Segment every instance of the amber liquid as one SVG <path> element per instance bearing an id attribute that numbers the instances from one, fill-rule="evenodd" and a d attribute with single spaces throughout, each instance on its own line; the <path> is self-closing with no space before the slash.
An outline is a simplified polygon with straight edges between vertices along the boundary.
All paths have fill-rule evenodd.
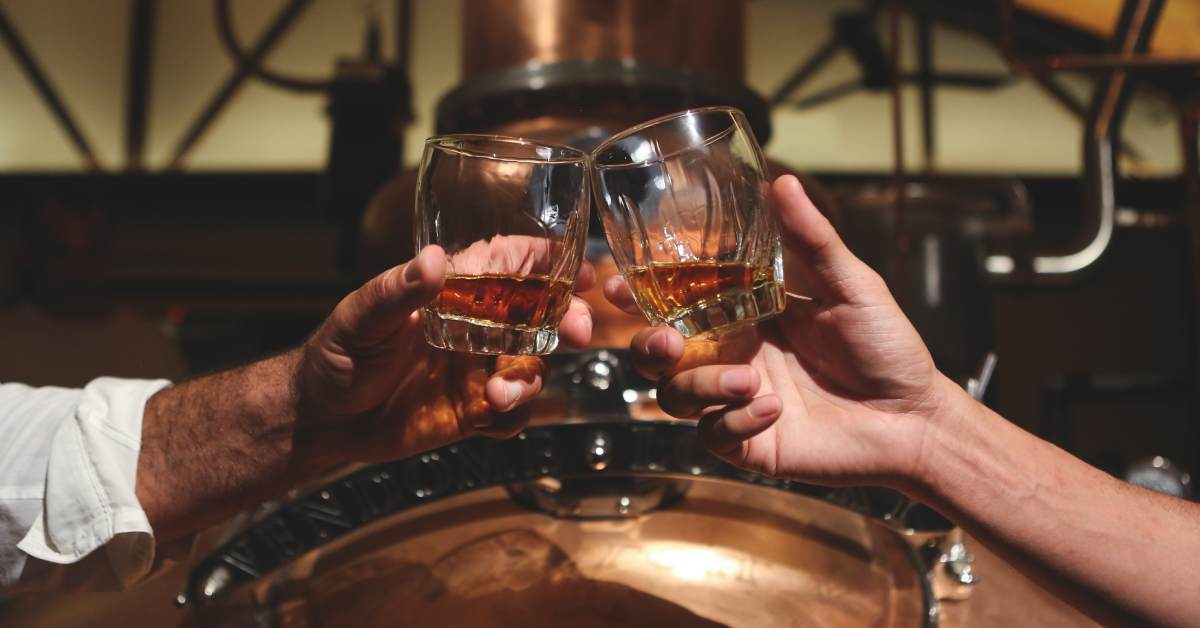
<path id="1" fill-rule="evenodd" d="M 565 280 L 556 280 L 543 275 L 534 275 L 522 277 L 498 274 L 478 275 L 450 275 L 446 280 L 443 289 L 432 305 L 442 317 L 465 320 L 489 326 L 511 326 L 527 328 L 556 327 L 569 305 L 572 288 L 571 283 Z"/>
<path id="2" fill-rule="evenodd" d="M 641 307 L 653 309 L 655 316 L 664 320 L 672 320 L 719 298 L 749 292 L 756 287 L 775 280 L 772 267 L 756 268 L 743 262 L 687 262 L 654 264 L 651 269 L 643 266 L 630 268 L 626 275 L 627 281 Z"/>

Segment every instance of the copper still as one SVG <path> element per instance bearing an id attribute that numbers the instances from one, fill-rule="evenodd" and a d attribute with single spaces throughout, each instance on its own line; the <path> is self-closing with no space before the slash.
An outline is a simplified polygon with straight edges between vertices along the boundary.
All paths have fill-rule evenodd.
<path id="1" fill-rule="evenodd" d="M 760 141 L 765 142 L 771 133 L 767 103 L 743 84 L 744 8 L 743 0 L 619 0 L 601 3 L 566 0 L 466 0 L 463 7 L 463 83 L 444 97 L 436 110 L 438 133 L 483 131 L 521 135 L 588 148 L 609 135 L 639 121 L 690 107 L 720 104 L 735 106 L 746 112 Z"/>

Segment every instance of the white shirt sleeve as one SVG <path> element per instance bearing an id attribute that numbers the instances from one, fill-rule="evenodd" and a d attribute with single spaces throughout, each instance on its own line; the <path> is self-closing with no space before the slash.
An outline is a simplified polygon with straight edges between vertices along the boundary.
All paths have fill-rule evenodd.
<path id="1" fill-rule="evenodd" d="M 28 557 L 62 565 L 74 564 L 103 546 L 107 561 L 90 560 L 77 566 L 81 569 L 105 569 L 95 580 L 110 582 L 115 575 L 118 586 L 126 586 L 142 578 L 153 564 L 154 548 L 152 531 L 134 491 L 145 401 L 170 383 L 164 380 L 95 379 L 82 389 L 34 388 L 19 384 L 0 384 L 0 587 L 20 583 Z M 86 574 L 71 574 L 74 581 L 90 581 Z"/>

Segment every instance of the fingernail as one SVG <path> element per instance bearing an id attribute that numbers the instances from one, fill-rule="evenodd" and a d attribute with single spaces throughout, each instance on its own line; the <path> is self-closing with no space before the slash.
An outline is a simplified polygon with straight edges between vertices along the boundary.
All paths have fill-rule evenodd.
<path id="1" fill-rule="evenodd" d="M 660 356 L 665 356 L 668 352 L 669 341 L 668 334 L 664 332 L 661 332 L 652 336 L 647 343 L 647 353 L 651 355 Z"/>
<path id="2" fill-rule="evenodd" d="M 590 315 L 586 313 L 582 314 L 582 316 L 589 338 L 590 338 L 593 328 L 594 322 Z"/>
<path id="3" fill-rule="evenodd" d="M 504 410 L 507 411 L 516 405 L 522 394 L 523 388 L 519 382 L 508 381 L 504 383 L 504 393 L 505 401 Z"/>
<path id="4" fill-rule="evenodd" d="M 793 185 L 794 187 L 798 188 L 802 191 L 804 190 L 803 185 L 800 180 L 796 176 L 788 174 L 781 176 L 781 179 L 785 179 L 790 180 L 789 185 Z"/>
<path id="5" fill-rule="evenodd" d="M 421 254 L 419 254 L 406 264 L 402 275 L 402 279 L 405 285 L 411 285 L 419 281 L 421 277 L 421 272 L 417 261 L 421 259 Z"/>
<path id="6" fill-rule="evenodd" d="M 719 378 L 719 385 L 723 392 L 730 395 L 745 395 L 750 393 L 751 385 L 751 376 L 750 369 L 746 368 L 737 368 L 723 372 Z"/>
<path id="7" fill-rule="evenodd" d="M 761 418 L 774 415 L 779 413 L 781 409 L 781 403 L 778 397 L 773 396 L 760 397 L 752 401 L 746 408 L 747 413 L 753 418 Z"/>

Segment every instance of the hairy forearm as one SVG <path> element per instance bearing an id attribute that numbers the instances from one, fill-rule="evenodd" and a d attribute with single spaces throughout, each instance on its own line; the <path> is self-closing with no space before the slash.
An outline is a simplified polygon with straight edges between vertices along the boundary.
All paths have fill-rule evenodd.
<path id="1" fill-rule="evenodd" d="M 295 446 L 296 405 L 295 372 L 301 353 L 297 350 L 235 369 L 211 375 L 164 389 L 148 401 L 143 420 L 143 434 L 138 466 L 137 495 L 160 544 L 176 539 L 223 520 L 303 477 L 306 471 Z"/>
<path id="2" fill-rule="evenodd" d="M 1090 466 L 1062 450 L 1027 433 L 964 395 L 957 395 L 944 416 L 938 417 L 927 435 L 918 496 L 960 523 L 966 530 L 1048 587 L 1105 623 L 1124 623 L 1131 616 L 1167 625 L 1200 625 L 1200 510 L 1200 506 L 1126 484 Z"/>

